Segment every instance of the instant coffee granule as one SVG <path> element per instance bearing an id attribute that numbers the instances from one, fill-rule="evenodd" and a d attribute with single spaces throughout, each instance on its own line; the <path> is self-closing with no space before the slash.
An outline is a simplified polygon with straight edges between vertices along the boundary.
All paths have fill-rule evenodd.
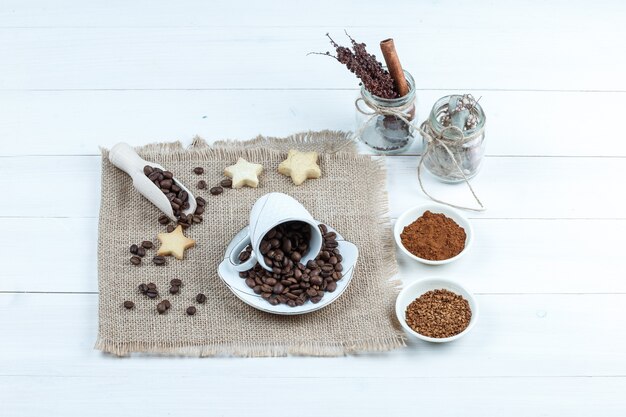
<path id="1" fill-rule="evenodd" d="M 466 235 L 465 230 L 453 220 L 443 214 L 426 211 L 422 216 L 404 228 L 401 234 L 401 241 L 403 245 L 409 252 L 418 257 L 429 260 L 445 260 L 453 257 L 459 254 L 465 248 Z"/>
<path id="2" fill-rule="evenodd" d="M 470 322 L 472 314 L 468 301 L 461 296 L 445 289 L 438 289 L 427 292 L 412 302 L 406 309 L 406 322 L 410 328 L 424 336 L 436 338 L 444 338 L 453 336 L 460 333 L 467 328 Z"/>

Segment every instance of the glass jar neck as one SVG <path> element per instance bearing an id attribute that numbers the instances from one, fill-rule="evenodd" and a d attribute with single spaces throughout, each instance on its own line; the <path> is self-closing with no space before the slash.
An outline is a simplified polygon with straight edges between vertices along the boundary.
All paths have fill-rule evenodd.
<path id="1" fill-rule="evenodd" d="M 434 104 L 429 117 L 429 123 L 435 134 L 439 135 L 446 127 L 441 122 L 441 116 L 448 111 L 448 103 L 452 97 L 461 97 L 461 95 L 449 95 L 441 98 Z M 471 111 L 476 116 L 477 120 L 476 126 L 471 129 L 463 130 L 463 136 L 466 138 L 478 135 L 484 130 L 485 122 L 485 115 L 482 108 L 479 103 L 475 103 Z M 444 137 L 451 139 L 460 138 L 457 128 L 454 131 L 450 130 L 445 132 Z"/>
<path id="2" fill-rule="evenodd" d="M 408 84 L 409 89 L 408 93 L 401 97 L 396 98 L 392 99 L 386 99 L 372 94 L 362 86 L 361 89 L 361 94 L 364 99 L 373 103 L 381 107 L 402 107 L 407 106 L 411 104 L 415 101 L 415 85 L 414 80 L 410 73 L 406 71 L 404 71 L 405 78 Z"/>

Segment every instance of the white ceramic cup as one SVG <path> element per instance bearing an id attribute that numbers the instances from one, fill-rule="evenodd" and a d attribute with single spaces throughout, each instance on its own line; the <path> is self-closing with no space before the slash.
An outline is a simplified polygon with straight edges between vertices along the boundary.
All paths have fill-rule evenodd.
<path id="1" fill-rule="evenodd" d="M 305 264 L 316 257 L 320 252 L 322 245 L 322 235 L 315 220 L 302 204 L 290 196 L 282 193 L 268 193 L 257 200 L 251 209 L 248 233 L 243 239 L 234 246 L 228 257 L 232 267 L 238 271 L 245 271 L 251 269 L 257 262 L 268 271 L 273 270 L 265 262 L 259 248 L 263 238 L 271 229 L 286 222 L 298 221 L 310 224 L 311 234 L 308 251 L 302 255 L 301 263 Z M 252 247 L 251 257 L 240 264 L 239 255 L 249 243 Z"/>

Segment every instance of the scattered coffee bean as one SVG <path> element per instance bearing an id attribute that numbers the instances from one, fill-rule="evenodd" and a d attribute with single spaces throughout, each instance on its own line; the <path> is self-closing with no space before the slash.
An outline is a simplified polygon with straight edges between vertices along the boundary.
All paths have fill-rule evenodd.
<path id="1" fill-rule="evenodd" d="M 186 309 L 186 313 L 189 315 L 194 315 L 196 312 L 196 308 L 197 307 L 191 306 Z"/>
<path id="2" fill-rule="evenodd" d="M 156 309 L 157 307 L 157 312 L 160 314 L 164 314 L 167 310 L 167 308 L 163 302 L 159 302 L 161 303 L 158 303 Z"/>
<path id="3" fill-rule="evenodd" d="M 152 299 L 156 298 L 158 295 L 158 291 L 154 289 L 150 289 L 146 292 L 146 296 L 147 296 Z"/>
<path id="4" fill-rule="evenodd" d="M 170 221 L 169 217 L 164 214 L 161 214 L 158 218 L 158 222 L 163 225 L 170 223 Z"/>
<path id="5" fill-rule="evenodd" d="M 232 179 L 228 178 L 227 178 L 220 181 L 220 186 L 224 188 L 232 188 Z"/>
<path id="6" fill-rule="evenodd" d="M 143 283 L 138 286 L 138 290 L 143 294 L 145 294 L 148 290 L 149 289 L 147 285 L 144 283 Z"/>
<path id="7" fill-rule="evenodd" d="M 223 192 L 223 188 L 220 186 L 215 186 L 217 187 L 213 187 L 210 189 L 210 193 L 213 195 L 218 195 L 222 193 Z"/>
<path id="8" fill-rule="evenodd" d="M 137 254 L 138 246 L 135 244 L 134 244 L 130 246 L 130 253 L 135 255 Z"/>
<path id="9" fill-rule="evenodd" d="M 174 231 L 175 229 L 176 228 L 172 225 L 168 225 L 166 229 L 167 232 L 170 233 Z"/>
<path id="10" fill-rule="evenodd" d="M 199 204 L 196 208 L 195 213 L 193 214 L 197 215 L 201 215 L 203 214 L 205 210 L 204 206 L 199 206 Z"/>
<path id="11" fill-rule="evenodd" d="M 202 175 L 204 172 L 204 168 L 200 167 L 195 167 L 193 170 L 194 173 L 198 175 Z"/>
<path id="12" fill-rule="evenodd" d="M 197 224 L 202 222 L 203 221 L 203 217 L 199 215 L 193 215 L 192 219 L 192 223 Z"/>
<path id="13" fill-rule="evenodd" d="M 200 189 L 206 189 L 207 185 L 206 181 L 204 180 L 200 180 L 197 184 L 197 188 Z"/>
<path id="14" fill-rule="evenodd" d="M 166 309 L 170 309 L 171 308 L 171 304 L 169 300 L 166 299 L 162 301 L 162 302 L 166 308 Z"/>
<path id="15" fill-rule="evenodd" d="M 156 255 L 158 256 L 156 256 L 153 257 L 153 263 L 156 265 L 160 266 L 165 265 L 166 261 L 165 257 Z"/>
<path id="16" fill-rule="evenodd" d="M 132 309 L 134 306 L 134 302 L 132 301 L 124 301 L 123 306 L 127 309 Z"/>
<path id="17" fill-rule="evenodd" d="M 182 280 L 175 278 L 170 281 L 170 284 L 173 286 L 182 286 Z"/>
<path id="18" fill-rule="evenodd" d="M 205 294 L 199 293 L 196 297 L 196 301 L 201 304 L 204 304 L 207 300 L 207 298 Z"/>
<path id="19" fill-rule="evenodd" d="M 141 246 L 145 249 L 151 249 L 153 247 L 153 243 L 150 241 L 143 241 L 141 244 Z"/>
<path id="20" fill-rule="evenodd" d="M 132 256 L 130 259 L 131 264 L 137 266 L 141 264 L 141 258 L 137 256 Z"/>
<path id="21" fill-rule="evenodd" d="M 137 256 L 142 257 L 144 257 L 146 253 L 145 248 L 144 248 L 140 246 L 140 247 L 137 248 Z"/>
<path id="22" fill-rule="evenodd" d="M 201 207 L 204 207 L 206 204 L 206 200 L 202 197 L 197 197 L 196 200 L 197 205 Z"/>
<path id="23" fill-rule="evenodd" d="M 179 293 L 180 289 L 180 287 L 178 286 L 174 286 L 174 285 L 170 287 L 169 292 L 174 295 Z"/>

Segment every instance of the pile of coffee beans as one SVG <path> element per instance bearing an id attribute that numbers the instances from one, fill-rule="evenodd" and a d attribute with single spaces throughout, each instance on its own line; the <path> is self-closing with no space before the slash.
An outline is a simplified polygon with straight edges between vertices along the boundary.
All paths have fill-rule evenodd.
<path id="1" fill-rule="evenodd" d="M 336 233 L 328 231 L 326 225 L 319 225 L 323 238 L 322 248 L 317 257 L 304 265 L 300 261 L 309 249 L 310 233 L 310 226 L 302 222 L 286 222 L 270 230 L 263 239 L 259 248 L 266 264 L 272 268 L 271 272 L 263 268 L 257 263 L 252 269 L 239 273 L 240 277 L 245 279 L 246 285 L 273 305 L 284 304 L 294 307 L 301 306 L 309 300 L 314 303 L 318 303 L 323 297 L 326 292 L 332 292 L 336 290 L 338 281 L 343 277 L 342 257 L 339 250 Z M 238 257 L 243 262 L 248 259 L 252 250 L 249 245 Z"/>
<path id="2" fill-rule="evenodd" d="M 146 254 L 146 249 L 153 249 L 153 243 L 150 241 L 143 241 L 140 245 L 132 244 L 129 249 L 132 255 L 130 259 L 131 264 L 137 266 L 141 264 L 141 260 Z"/>

